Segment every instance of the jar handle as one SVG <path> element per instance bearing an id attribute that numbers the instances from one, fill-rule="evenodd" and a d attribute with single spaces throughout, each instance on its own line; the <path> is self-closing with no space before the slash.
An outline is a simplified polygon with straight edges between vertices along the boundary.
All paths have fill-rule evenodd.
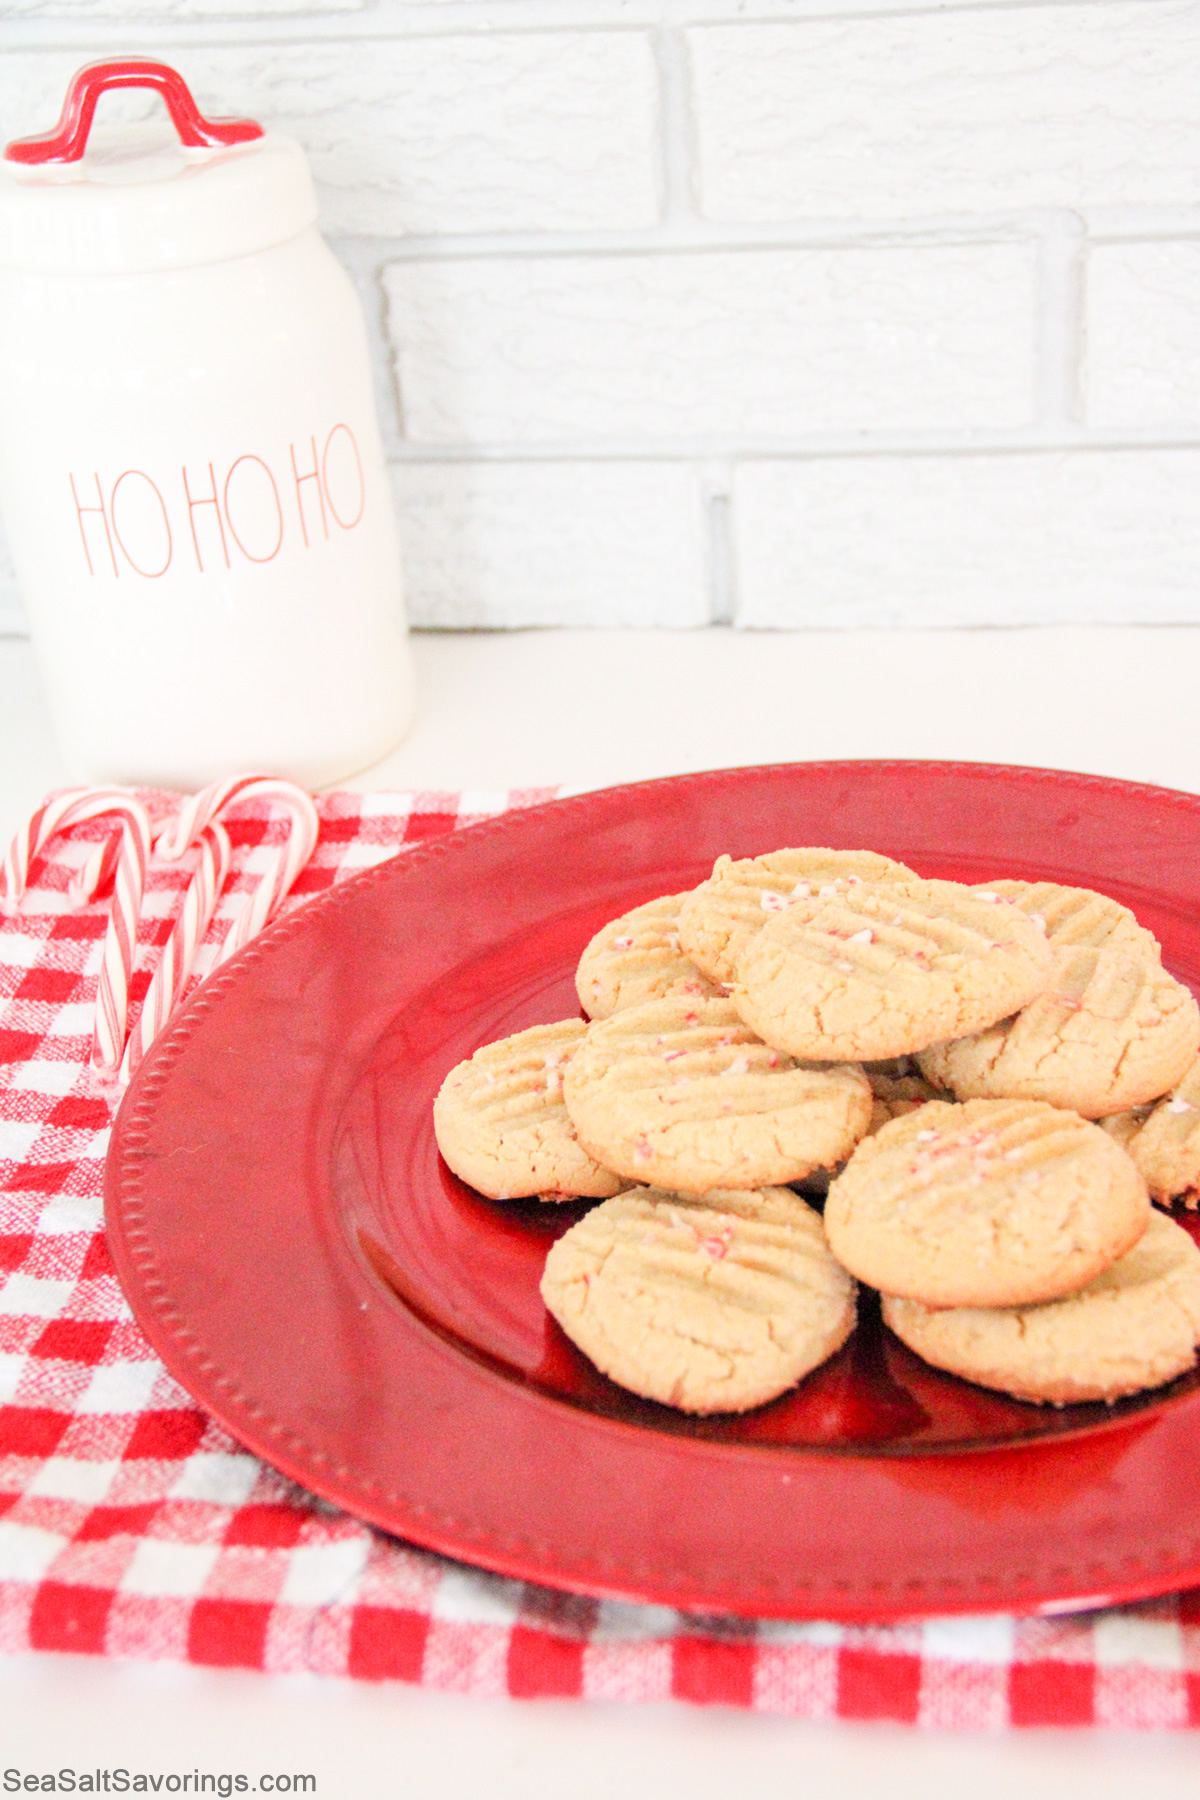
<path id="1" fill-rule="evenodd" d="M 263 127 L 249 119 L 207 119 L 201 114 L 182 76 L 166 63 L 137 59 L 117 59 L 89 64 L 76 72 L 68 88 L 59 122 L 51 133 L 10 141 L 3 153 L 5 160 L 25 164 L 66 163 L 82 159 L 100 94 L 112 88 L 148 87 L 162 95 L 182 143 L 189 147 L 219 147 L 250 141 L 264 136 Z"/>

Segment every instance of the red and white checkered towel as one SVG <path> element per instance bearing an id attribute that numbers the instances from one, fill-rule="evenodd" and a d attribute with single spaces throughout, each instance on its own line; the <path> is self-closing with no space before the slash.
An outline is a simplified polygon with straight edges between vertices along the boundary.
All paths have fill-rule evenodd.
<path id="1" fill-rule="evenodd" d="M 588 1601 L 485 1574 L 402 1544 L 329 1507 L 242 1450 L 165 1372 L 133 1323 L 116 1283 L 101 1228 L 101 1184 L 111 1113 L 85 1072 L 105 907 L 71 911 L 65 888 L 101 827 L 80 827 L 52 847 L 17 918 L 0 921 L 0 1651 L 38 1649 L 409 1681 L 456 1692 L 715 1702 L 817 1719 L 885 1718 L 929 1726 L 978 1729 L 1037 1724 L 1158 1727 L 1200 1724 L 1200 1593 L 1051 1621 L 992 1616 L 877 1628 L 700 1619 L 661 1608 Z M 321 800 L 321 842 L 289 905 L 424 838 L 551 795 L 542 790 L 488 794 L 336 794 Z M 132 997 L 139 1000 L 181 900 L 186 871 L 153 864 Z M 261 808 L 232 821 L 236 878 L 209 937 L 218 942 L 278 827 Z"/>

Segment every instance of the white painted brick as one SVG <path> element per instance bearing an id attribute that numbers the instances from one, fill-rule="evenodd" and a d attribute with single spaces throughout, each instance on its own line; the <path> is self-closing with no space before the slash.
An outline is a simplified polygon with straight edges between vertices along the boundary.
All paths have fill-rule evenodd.
<path id="1" fill-rule="evenodd" d="M 1200 426 L 1200 241 L 1111 244 L 1095 247 L 1089 258 L 1086 292 L 1086 351 L 1083 377 L 1087 418 L 1097 426 Z"/>
<path id="2" fill-rule="evenodd" d="M 733 510 L 740 599 L 738 623 L 762 627 L 924 626 L 1082 622 L 1200 622 L 1200 449 L 1147 449 L 948 457 L 881 457 L 747 463 L 736 472 Z"/>
<path id="3" fill-rule="evenodd" d="M 694 66 L 702 208 L 713 220 L 905 216 L 1030 206 L 1173 205 L 1200 202 L 1200 12 L 1192 0 L 1134 0 L 1130 3 L 946 10 L 891 16 L 703 27 L 689 33 Z"/>
<path id="4" fill-rule="evenodd" d="M 448 627 L 532 626 L 536 625 L 693 626 L 707 622 L 704 520 L 698 481 L 690 468 L 664 463 L 553 463 L 400 464 L 393 469 L 410 616 L 416 625 Z"/>
<path id="5" fill-rule="evenodd" d="M 405 431 L 417 442 L 514 442 L 733 434 L 782 435 L 860 427 L 1020 424 L 1031 415 L 1033 263 L 1028 245 L 1011 243 L 949 247 L 746 251 L 691 254 L 441 260 L 392 264 L 385 272 Z"/>
<path id="6" fill-rule="evenodd" d="M 209 47 L 181 43 L 172 56 L 203 108 L 219 114 L 247 115 L 296 137 L 308 151 L 320 191 L 323 228 L 336 234 L 398 235 L 416 233 L 644 227 L 657 217 L 655 69 L 648 36 L 639 32 L 487 33 L 374 40 L 357 38 Z M 53 50 L 0 57 L 0 119 L 8 136 L 48 129 L 56 117 L 66 81 L 82 55 Z"/>

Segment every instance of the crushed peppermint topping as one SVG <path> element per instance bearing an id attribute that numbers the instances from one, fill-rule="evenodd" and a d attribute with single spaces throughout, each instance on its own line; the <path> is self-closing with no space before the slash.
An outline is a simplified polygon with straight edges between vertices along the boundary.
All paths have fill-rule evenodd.
<path id="1" fill-rule="evenodd" d="M 1169 1114 L 1182 1114 L 1196 1110 L 1194 1106 L 1180 1096 L 1173 1096 L 1166 1104 L 1165 1109 Z"/>
<path id="2" fill-rule="evenodd" d="M 977 890 L 976 897 L 982 901 L 989 903 L 998 903 L 1000 899 L 999 894 L 990 891 L 978 892 Z"/>
<path id="3" fill-rule="evenodd" d="M 682 1049 L 671 1049 L 663 1052 L 663 1060 L 669 1062 L 678 1059 L 687 1053 Z"/>
<path id="4" fill-rule="evenodd" d="M 819 897 L 823 898 L 836 897 L 840 891 L 843 884 L 837 881 L 824 885 L 819 888 L 818 893 Z"/>
<path id="5" fill-rule="evenodd" d="M 801 880 L 796 883 L 792 890 L 792 894 L 793 898 L 807 898 L 811 897 L 812 891 L 811 885 L 808 881 Z"/>
<path id="6" fill-rule="evenodd" d="M 555 1069 L 550 1069 L 547 1075 L 545 1089 L 546 1095 L 552 1095 L 558 1091 L 561 1086 L 561 1074 Z"/>
<path id="7" fill-rule="evenodd" d="M 634 1159 L 638 1161 L 646 1161 L 651 1159 L 653 1155 L 653 1149 L 644 1133 L 635 1140 L 633 1148 Z"/>
<path id="8" fill-rule="evenodd" d="M 868 944 L 874 942 L 874 933 L 871 927 L 866 927 L 852 934 L 848 937 L 847 941 L 851 943 L 859 943 Z"/>
<path id="9" fill-rule="evenodd" d="M 938 1134 L 935 1130 L 929 1129 L 923 1129 L 916 1134 L 916 1142 L 930 1142 L 936 1140 Z"/>
<path id="10" fill-rule="evenodd" d="M 722 1226 L 720 1233 L 698 1239 L 700 1246 L 708 1256 L 716 1260 L 722 1260 L 729 1251 L 733 1235 L 733 1226 L 729 1224 Z"/>
<path id="11" fill-rule="evenodd" d="M 776 1050 L 772 1049 L 768 1052 L 767 1058 L 768 1066 L 773 1068 L 778 1066 L 779 1060 L 779 1055 Z"/>
<path id="12" fill-rule="evenodd" d="M 1038 913 L 1030 913 L 1028 916 L 1038 929 L 1045 933 L 1047 932 L 1047 923 L 1044 916 Z"/>
<path id="13" fill-rule="evenodd" d="M 749 1073 L 751 1066 L 749 1058 L 744 1056 L 739 1056 L 728 1066 L 724 1072 L 729 1075 L 739 1075 Z"/>
<path id="14" fill-rule="evenodd" d="M 851 973 L 855 973 L 855 965 L 851 962 L 847 960 L 838 960 L 833 964 L 840 972 Z"/>
<path id="15" fill-rule="evenodd" d="M 764 889 L 760 892 L 760 907 L 767 912 L 780 912 L 787 909 L 788 902 L 785 897 L 772 890 Z"/>
<path id="16" fill-rule="evenodd" d="M 613 940 L 613 948 L 620 950 L 628 950 L 634 948 L 635 938 L 631 935 L 624 935 Z"/>
<path id="17" fill-rule="evenodd" d="M 673 931 L 665 934 L 665 942 L 671 951 L 677 953 L 680 951 L 680 939 L 678 931 Z"/>

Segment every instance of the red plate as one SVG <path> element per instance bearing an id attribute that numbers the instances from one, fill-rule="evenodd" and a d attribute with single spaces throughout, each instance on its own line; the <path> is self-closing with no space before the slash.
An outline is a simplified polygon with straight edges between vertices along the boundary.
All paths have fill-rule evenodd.
<path id="1" fill-rule="evenodd" d="M 1024 875 L 1099 887 L 1130 904 L 1161 939 L 1169 967 L 1200 987 L 1200 799 L 1180 793 L 1052 771 L 933 763 L 828 763 L 732 770 L 613 789 L 509 815 L 410 850 L 297 911 L 207 983 L 143 1064 L 118 1117 L 106 1175 L 107 1226 L 123 1285 L 142 1327 L 172 1373 L 243 1442 L 320 1495 L 415 1542 L 505 1573 L 581 1591 L 708 1611 L 850 1620 L 960 1611 L 1045 1609 L 1138 1597 L 1200 1582 L 1200 1375 L 1115 1407 L 1034 1408 L 929 1370 L 882 1330 L 870 1303 L 852 1343 L 790 1396 L 740 1419 L 694 1421 L 624 1393 L 596 1373 L 547 1318 L 536 1291 L 546 1249 L 579 1209 L 482 1202 L 440 1164 L 431 1130 L 431 1101 L 448 1069 L 485 1041 L 577 1012 L 572 969 L 591 932 L 627 906 L 703 879 L 716 855 L 806 843 L 880 849 L 929 874 L 975 880 Z"/>

